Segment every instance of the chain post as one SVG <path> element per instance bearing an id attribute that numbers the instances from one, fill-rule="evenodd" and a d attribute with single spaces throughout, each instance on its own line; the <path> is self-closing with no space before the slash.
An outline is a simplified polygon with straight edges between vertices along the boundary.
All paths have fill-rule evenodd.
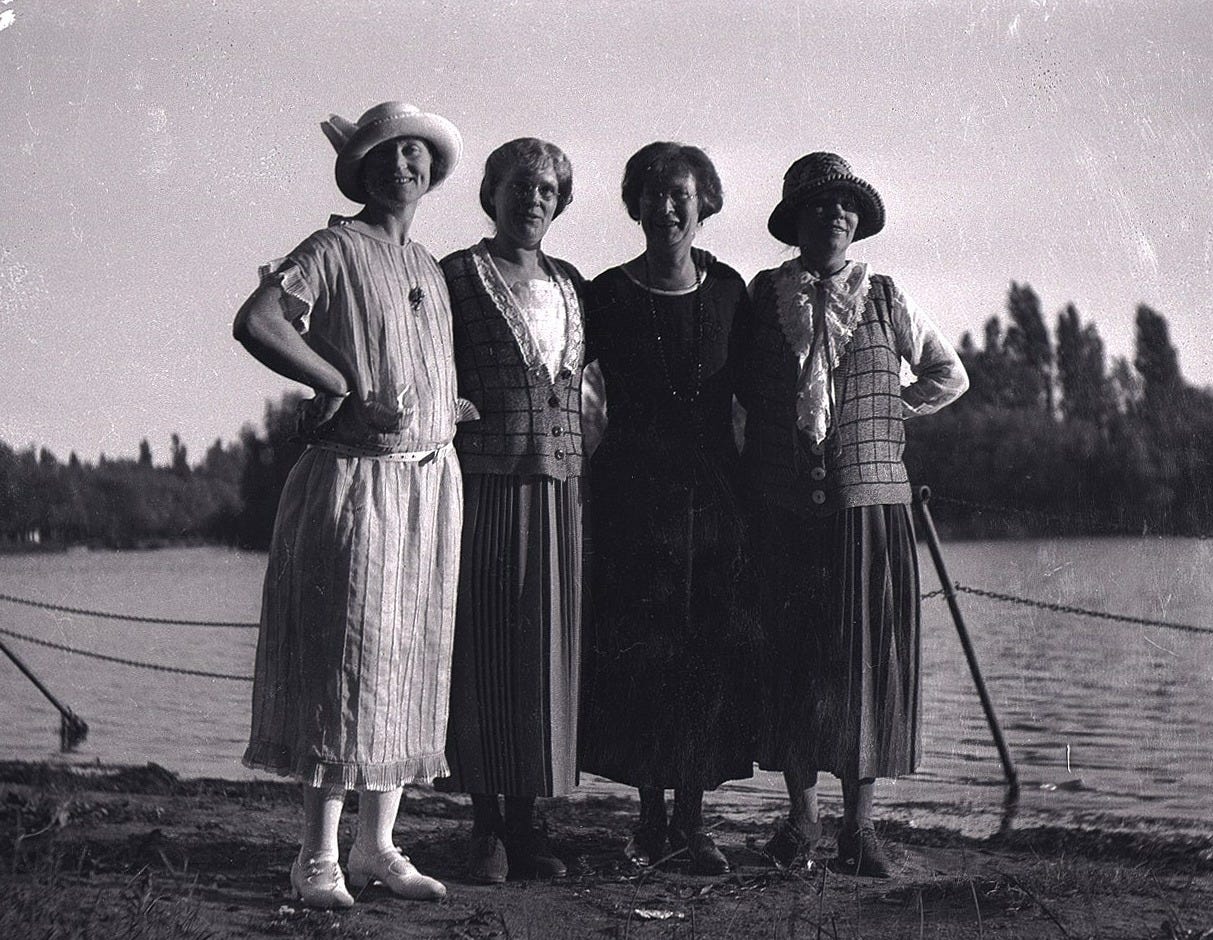
<path id="1" fill-rule="evenodd" d="M 87 723 L 59 701 L 24 662 L 0 639 L 0 648 L 18 668 L 60 713 L 60 748 L 62 752 L 69 752 L 86 739 L 89 730 Z"/>
<path id="2" fill-rule="evenodd" d="M 954 584 L 947 571 L 928 504 L 931 497 L 929 486 L 922 486 L 916 489 L 915 505 L 922 523 L 928 546 L 948 605 L 995 744 L 999 754 L 1010 795 L 1017 795 L 1019 791 L 1018 774 L 1006 743 L 983 678 L 956 595 Z"/>

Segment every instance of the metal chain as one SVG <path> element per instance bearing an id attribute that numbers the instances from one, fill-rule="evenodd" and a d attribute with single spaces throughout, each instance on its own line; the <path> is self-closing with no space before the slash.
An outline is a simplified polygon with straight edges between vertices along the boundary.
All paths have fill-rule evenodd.
<path id="1" fill-rule="evenodd" d="M 981 597 L 1056 612 L 1126 623 L 1170 629 L 1182 632 L 1202 634 L 1213 634 L 1213 628 L 1136 617 L 1091 610 L 1063 604 L 1040 601 L 1008 594 L 967 586 L 957 582 L 952 585 L 953 590 Z M 938 590 L 923 595 L 923 599 L 944 594 L 945 590 Z"/>
<path id="2" fill-rule="evenodd" d="M 1 627 L 0 633 L 32 644 L 89 658 L 161 672 L 207 678 L 251 682 L 253 677 L 247 676 L 186 669 L 126 659 L 75 648 L 40 639 Z"/>
<path id="3" fill-rule="evenodd" d="M 254 629 L 258 627 L 258 623 L 211 621 L 159 618 L 104 612 L 53 604 L 15 596 L 0 592 L 0 600 L 36 608 L 97 618 L 150 624 L 184 626 L 226 628 Z"/>

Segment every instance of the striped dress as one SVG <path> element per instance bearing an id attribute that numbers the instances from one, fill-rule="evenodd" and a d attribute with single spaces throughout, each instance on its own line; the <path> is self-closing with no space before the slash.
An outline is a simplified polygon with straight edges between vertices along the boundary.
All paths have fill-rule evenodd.
<path id="1" fill-rule="evenodd" d="M 462 484 L 452 441 L 455 432 L 456 394 L 448 292 L 439 267 L 423 246 L 382 241 L 354 225 L 336 221 L 262 272 L 282 285 L 285 315 L 319 352 L 345 361 L 378 401 L 399 406 L 405 415 L 401 430 L 385 434 L 366 426 L 354 401 L 348 401 L 292 469 L 281 497 L 268 561 L 256 662 L 250 742 L 243 759 L 246 766 L 297 778 L 309 785 L 386 790 L 446 773 L 444 754 L 461 528 Z"/>

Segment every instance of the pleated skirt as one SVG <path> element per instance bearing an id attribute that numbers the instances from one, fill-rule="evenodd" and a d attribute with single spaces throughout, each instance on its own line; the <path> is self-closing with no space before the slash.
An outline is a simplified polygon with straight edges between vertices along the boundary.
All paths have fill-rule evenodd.
<path id="1" fill-rule="evenodd" d="M 426 464 L 341 456 L 314 448 L 306 451 L 289 475 L 280 500 L 268 562 L 254 680 L 250 742 L 242 760 L 246 766 L 296 778 L 309 785 L 386 790 L 446 773 L 445 745 L 461 529 L 462 485 L 457 458 L 450 447 Z"/>
<path id="2" fill-rule="evenodd" d="M 920 751 L 921 648 L 919 578 L 913 526 L 908 505 L 855 507 L 821 518 L 810 518 L 769 506 L 758 509 L 754 527 L 762 617 L 767 636 L 769 661 L 759 762 L 765 770 L 826 771 L 855 779 L 896 776 L 914 771 Z"/>
<path id="3" fill-rule="evenodd" d="M 567 793 L 575 786 L 582 606 L 582 492 L 579 480 L 482 474 L 465 476 L 465 511 L 451 693 L 450 720 L 446 751 L 451 777 L 440 782 L 441 788 L 474 793 L 497 793 L 519 796 L 553 796 Z"/>

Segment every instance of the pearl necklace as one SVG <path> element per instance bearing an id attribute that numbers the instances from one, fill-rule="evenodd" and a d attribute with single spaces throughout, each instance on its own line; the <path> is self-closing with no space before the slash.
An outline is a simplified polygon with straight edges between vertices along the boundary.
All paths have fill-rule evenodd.
<path id="1" fill-rule="evenodd" d="M 704 316 L 702 292 L 702 275 L 696 265 L 694 328 L 694 336 L 691 351 L 694 363 L 694 379 L 689 392 L 680 391 L 673 382 L 665 349 L 665 344 L 660 328 L 652 287 L 652 280 L 647 255 L 645 255 L 645 292 L 647 296 L 651 323 L 664 379 L 672 398 L 685 404 L 693 404 L 699 396 L 702 385 L 703 359 L 701 353 L 704 328 Z"/>

